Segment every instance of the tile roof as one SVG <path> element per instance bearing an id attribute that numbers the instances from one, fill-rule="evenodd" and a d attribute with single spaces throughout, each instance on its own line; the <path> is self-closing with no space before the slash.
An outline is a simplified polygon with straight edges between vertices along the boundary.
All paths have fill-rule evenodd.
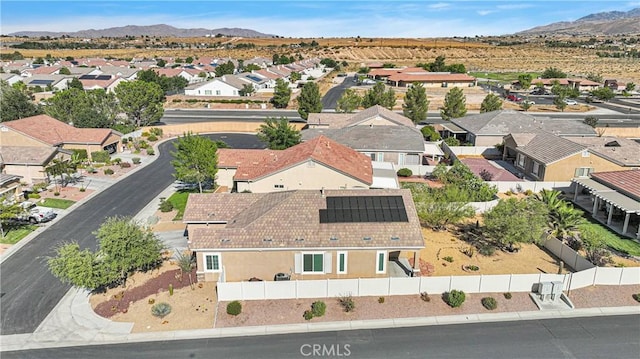
<path id="1" fill-rule="evenodd" d="M 190 209 L 194 207 L 199 208 L 199 213 L 213 213 L 216 218 L 226 223 L 223 227 L 217 226 L 200 227 L 189 230 L 189 245 L 191 249 L 200 250 L 206 249 L 227 250 L 250 248 L 265 250 L 287 250 L 291 248 L 311 249 L 318 248 L 424 248 L 424 242 L 419 221 L 410 191 L 405 189 L 397 190 L 334 190 L 318 191 L 291 191 L 260 194 L 244 193 L 190 195 L 184 215 L 195 212 Z M 327 198 L 336 196 L 402 196 L 409 222 L 331 223 L 320 223 L 320 209 L 326 209 Z M 362 240 L 367 236 L 371 240 Z"/>
<path id="2" fill-rule="evenodd" d="M 380 117 L 386 119 L 399 125 L 404 126 L 419 131 L 410 119 L 400 114 L 378 105 L 376 105 L 352 114 L 332 113 L 310 113 L 307 123 L 315 125 L 327 125 L 330 129 L 348 127 L 357 125 L 373 118 Z"/>
<path id="3" fill-rule="evenodd" d="M 22 72 L 27 72 L 33 75 L 39 74 L 42 75 L 49 75 L 61 69 L 61 66 L 41 66 L 36 68 L 30 69 L 26 69 Z"/>
<path id="4" fill-rule="evenodd" d="M 253 71 L 253 72 L 270 79 L 274 79 L 273 80 L 283 77 L 266 69 L 260 69 L 262 70 Z"/>
<path id="5" fill-rule="evenodd" d="M 539 162 L 547 165 L 575 154 L 580 153 L 587 148 L 570 140 L 547 133 L 539 133 L 533 138 L 523 147 L 517 147 L 517 151 L 518 151 Z"/>
<path id="6" fill-rule="evenodd" d="M 7 165 L 45 165 L 58 151 L 58 147 L 38 146 L 0 146 L 0 163 Z"/>
<path id="7" fill-rule="evenodd" d="M 451 122 L 471 133 L 477 135 L 493 136 L 506 135 L 512 133 L 537 133 L 542 131 L 552 133 L 561 136 L 595 136 L 596 134 L 593 128 L 579 121 L 564 120 L 554 120 L 547 118 L 538 118 L 520 111 L 508 110 L 499 110 L 467 116 L 460 118 L 451 119 Z"/>
<path id="8" fill-rule="evenodd" d="M 619 190 L 633 196 L 636 200 L 640 200 L 640 170 L 626 170 L 622 171 L 600 172 L 591 173 L 591 178 L 601 183 Z"/>
<path id="9" fill-rule="evenodd" d="M 344 145 L 361 152 L 374 151 L 395 151 L 419 153 L 424 153 L 424 139 L 420 132 L 404 126 L 354 126 L 338 129 L 308 129 L 301 132 L 303 140 L 307 140 L 320 135 L 324 135 Z"/>
<path id="10" fill-rule="evenodd" d="M 53 146 L 66 143 L 101 144 L 114 132 L 110 129 L 96 128 L 77 128 L 56 119 L 47 115 L 39 115 L 12 121 L 2 122 L 0 126 L 5 126 L 45 143 Z"/>
<path id="11" fill-rule="evenodd" d="M 218 168 L 237 168 L 234 180 L 256 180 L 304 162 L 311 160 L 322 164 L 369 185 L 372 183 L 372 168 L 370 158 L 324 136 L 319 136 L 310 140 L 284 150 L 218 149 Z"/>
<path id="12" fill-rule="evenodd" d="M 587 147 L 590 152 L 597 154 L 610 160 L 622 166 L 633 166 L 640 167 L 640 143 L 626 138 L 608 137 L 572 137 L 567 139 Z"/>
<path id="13" fill-rule="evenodd" d="M 392 81 L 397 82 L 397 81 L 412 82 L 438 82 L 436 83 L 445 82 L 473 82 L 476 80 L 475 78 L 465 74 L 453 74 L 431 73 L 420 73 L 416 74 L 410 73 L 396 73 L 388 76 L 388 81 Z"/>

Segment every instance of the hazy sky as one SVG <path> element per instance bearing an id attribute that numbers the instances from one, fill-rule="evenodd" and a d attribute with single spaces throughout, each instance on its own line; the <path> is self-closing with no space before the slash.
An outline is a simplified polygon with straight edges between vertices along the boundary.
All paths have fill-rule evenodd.
<path id="1" fill-rule="evenodd" d="M 206 0 L 196 1 L 164 0 L 142 1 L 94 1 L 88 0 L 60 1 L 0 0 L 0 33 L 7 34 L 18 31 L 73 31 L 89 29 L 100 29 L 128 25 L 149 25 L 162 23 L 184 28 L 206 28 L 239 27 L 287 37 L 430 37 L 492 35 L 509 34 L 536 26 L 559 21 L 571 21 L 592 13 L 617 10 L 626 11 L 640 6 L 640 1 L 583 0 L 575 1 L 549 1 L 545 0 L 523 1 L 483 1 L 463 0 L 441 1 L 322 1 L 222 1 Z"/>

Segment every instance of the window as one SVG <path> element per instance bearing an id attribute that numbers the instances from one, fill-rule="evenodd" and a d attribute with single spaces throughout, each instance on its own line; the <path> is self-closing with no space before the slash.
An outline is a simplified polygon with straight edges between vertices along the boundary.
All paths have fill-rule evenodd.
<path id="1" fill-rule="evenodd" d="M 377 155 L 376 161 L 380 162 L 384 161 L 384 153 L 380 152 L 378 152 Z"/>
<path id="2" fill-rule="evenodd" d="M 387 253 L 384 251 L 377 251 L 376 256 L 376 274 L 381 274 L 386 273 L 386 259 Z"/>
<path id="3" fill-rule="evenodd" d="M 590 154 L 588 150 L 583 150 L 582 153 L 582 157 L 590 157 Z"/>
<path id="4" fill-rule="evenodd" d="M 540 164 L 538 162 L 534 161 L 533 162 L 532 174 L 538 177 L 539 177 L 540 173 Z"/>
<path id="5" fill-rule="evenodd" d="M 323 273 L 324 269 L 324 253 L 315 253 L 313 254 L 303 254 L 303 273 Z"/>
<path id="6" fill-rule="evenodd" d="M 405 164 L 405 160 L 406 154 L 404 153 L 399 153 L 398 156 L 398 165 L 403 165 Z"/>
<path id="7" fill-rule="evenodd" d="M 336 273 L 341 274 L 346 274 L 347 272 L 347 252 L 337 252 L 337 266 Z"/>
<path id="8" fill-rule="evenodd" d="M 216 90 L 216 95 L 219 96 L 221 95 L 221 90 Z"/>
<path id="9" fill-rule="evenodd" d="M 221 270 L 221 255 L 218 253 L 205 253 L 204 256 L 204 263 L 205 269 L 204 267 L 205 272 L 220 272 Z"/>
<path id="10" fill-rule="evenodd" d="M 369 155 L 372 161 L 375 161 L 376 159 L 376 154 L 374 153 L 370 153 Z"/>
<path id="11" fill-rule="evenodd" d="M 525 160 L 525 156 L 519 153 L 517 155 L 517 166 L 521 168 L 524 168 Z"/>
<path id="12" fill-rule="evenodd" d="M 205 90 L 204 93 L 205 91 L 205 95 L 212 95 L 212 90 Z"/>
<path id="13" fill-rule="evenodd" d="M 575 177 L 587 177 L 593 172 L 593 168 L 585 167 L 581 167 L 583 168 L 576 168 L 575 173 L 574 172 Z"/>
<path id="14" fill-rule="evenodd" d="M 280 184 L 276 184 L 275 183 L 274 188 L 281 189 L 285 188 L 284 187 L 284 185 Z"/>

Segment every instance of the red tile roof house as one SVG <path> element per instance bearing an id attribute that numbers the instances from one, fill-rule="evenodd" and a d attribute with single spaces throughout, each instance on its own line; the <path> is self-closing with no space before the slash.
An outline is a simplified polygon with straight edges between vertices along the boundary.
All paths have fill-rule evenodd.
<path id="1" fill-rule="evenodd" d="M 320 136 L 284 150 L 218 149 L 218 163 L 217 184 L 228 187 L 232 192 L 239 192 L 250 191 L 256 193 L 293 190 L 312 189 L 367 189 L 373 184 L 373 170 L 370 158 L 346 146 L 340 144 L 324 136 Z"/>
<path id="2" fill-rule="evenodd" d="M 112 153 L 117 152 L 121 147 L 120 143 L 122 134 L 116 131 L 110 129 L 96 128 L 76 128 L 47 115 L 39 115 L 12 121 L 4 122 L 0 125 L 0 143 L 2 146 L 39 147 L 55 147 L 62 150 L 84 149 L 90 157 L 92 152 L 106 150 Z"/>
<path id="3" fill-rule="evenodd" d="M 573 202 L 591 212 L 593 217 L 602 221 L 613 230 L 624 235 L 640 239 L 640 170 L 624 170 L 620 171 L 596 172 L 591 174 L 589 178 L 574 178 L 574 191 Z M 580 197 L 587 191 L 588 201 Z M 604 214 L 604 218 L 599 218 L 600 214 Z"/>
<path id="4" fill-rule="evenodd" d="M 196 255 L 198 279 L 206 281 L 244 281 L 254 278 L 265 280 L 287 277 L 293 280 L 309 280 L 388 277 L 393 276 L 409 276 L 415 271 L 407 265 L 406 257 L 415 256 L 425 245 L 414 203 L 410 192 L 404 189 L 386 190 L 304 190 L 267 193 L 235 193 L 189 194 L 183 220 L 187 224 L 188 246 Z"/>

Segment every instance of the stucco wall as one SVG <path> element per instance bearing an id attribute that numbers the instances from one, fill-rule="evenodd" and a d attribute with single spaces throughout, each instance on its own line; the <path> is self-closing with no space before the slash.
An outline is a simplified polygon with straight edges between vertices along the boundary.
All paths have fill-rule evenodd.
<path id="1" fill-rule="evenodd" d="M 243 181 L 238 183 L 238 191 L 241 192 L 246 189 L 256 193 L 265 193 L 278 191 L 295 190 L 309 190 L 325 188 L 325 189 L 358 188 L 369 188 L 369 184 L 362 182 L 316 162 L 312 161 L 308 161 L 253 182 L 248 183 Z M 282 188 L 276 188 L 275 185 L 282 185 Z"/>
<path id="2" fill-rule="evenodd" d="M 26 183 L 31 184 L 43 182 L 46 178 L 43 166 L 37 166 L 15 165 L 5 165 L 4 170 L 5 173 L 14 175 L 18 175 L 24 177 L 20 180 Z"/>
<path id="3" fill-rule="evenodd" d="M 547 166 L 545 172 L 543 180 L 546 181 L 567 181 L 575 177 L 575 169 L 583 167 L 591 167 L 596 172 L 617 171 L 619 170 L 632 169 L 627 167 L 623 167 L 602 158 L 590 152 L 589 157 L 582 157 L 582 154 L 578 154 Z"/>
<path id="4" fill-rule="evenodd" d="M 0 123 L 0 127 L 7 129 L 9 131 L 0 131 L 0 146 L 25 146 L 46 147 L 50 147 L 49 145 L 44 143 L 25 135 L 19 133 L 8 127 L 3 127 Z"/>

